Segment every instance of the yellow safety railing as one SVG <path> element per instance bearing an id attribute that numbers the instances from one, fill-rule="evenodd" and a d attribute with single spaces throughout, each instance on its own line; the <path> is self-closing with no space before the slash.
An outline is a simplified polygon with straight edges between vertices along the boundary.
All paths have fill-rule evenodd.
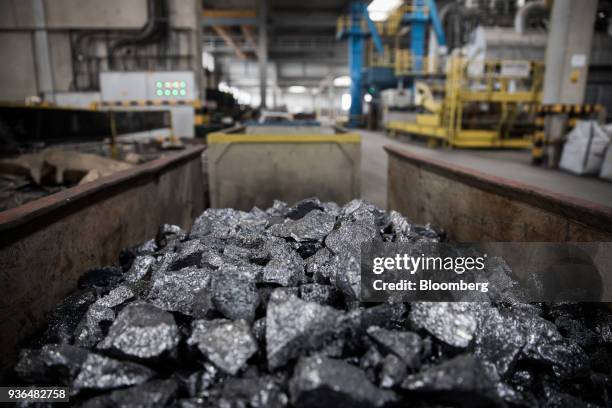
<path id="1" fill-rule="evenodd" d="M 408 14 L 420 12 L 426 15 L 429 13 L 429 8 L 426 6 L 419 6 L 411 1 L 406 4 L 401 5 L 391 12 L 388 18 L 384 23 L 384 35 L 393 35 L 397 34 L 401 26 L 402 20 L 405 14 Z"/>
<path id="2" fill-rule="evenodd" d="M 395 55 L 394 48 L 388 45 L 383 45 L 383 53 L 381 54 L 377 52 L 372 42 L 368 42 L 366 53 L 366 62 L 367 66 L 372 67 L 377 67 L 394 68 L 395 64 Z"/>
<path id="3" fill-rule="evenodd" d="M 454 139 L 461 132 L 464 107 L 471 103 L 483 103 L 494 104 L 499 107 L 499 116 L 497 132 L 501 137 L 507 137 L 520 111 L 534 114 L 541 103 L 544 68 L 543 63 L 534 61 L 522 61 L 525 67 L 529 67 L 529 72 L 504 72 L 503 65 L 509 61 L 492 60 L 482 61 L 482 68 L 480 74 L 468 73 L 469 60 L 455 56 L 449 59 L 446 70 L 445 92 L 441 114 L 441 123 L 445 128 L 448 141 L 452 144 Z"/>
<path id="4" fill-rule="evenodd" d="M 416 60 L 411 53 L 410 50 L 404 49 L 396 49 L 395 52 L 394 62 L 395 74 L 399 76 L 414 74 L 432 74 L 440 72 L 440 60 L 437 56 L 429 57 L 425 56 L 420 58 L 420 61 Z M 420 62 L 420 66 L 418 70 L 414 67 L 419 65 Z"/>
<path id="5" fill-rule="evenodd" d="M 349 31 L 353 28 L 354 21 L 347 15 L 341 15 L 337 20 L 337 35 L 344 32 Z M 368 31 L 367 22 L 360 18 L 359 25 L 363 32 Z"/>

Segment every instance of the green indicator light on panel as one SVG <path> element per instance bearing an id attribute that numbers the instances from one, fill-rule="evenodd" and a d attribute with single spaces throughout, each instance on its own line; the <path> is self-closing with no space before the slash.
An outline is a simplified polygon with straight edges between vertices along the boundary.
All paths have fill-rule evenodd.
<path id="1" fill-rule="evenodd" d="M 170 96 L 171 93 L 170 90 L 165 90 L 165 92 L 164 92 L 166 96 Z"/>
<path id="2" fill-rule="evenodd" d="M 186 87 L 186 83 L 185 81 L 181 81 L 180 84 L 181 88 L 185 88 Z"/>
<path id="3" fill-rule="evenodd" d="M 175 88 L 172 92 L 172 93 L 173 96 L 177 96 L 178 94 L 178 92 Z"/>
<path id="4" fill-rule="evenodd" d="M 164 85 L 166 88 L 170 88 L 171 87 L 171 83 L 169 82 L 165 82 Z"/>
<path id="5" fill-rule="evenodd" d="M 183 96 L 187 95 L 186 94 L 186 93 L 185 89 L 181 89 L 180 91 L 180 95 Z"/>
<path id="6" fill-rule="evenodd" d="M 160 89 L 159 88 L 156 92 L 157 96 L 163 96 L 163 91 Z"/>
<path id="7" fill-rule="evenodd" d="M 156 83 L 156 87 L 158 88 L 162 88 L 163 84 L 161 81 L 157 81 Z"/>

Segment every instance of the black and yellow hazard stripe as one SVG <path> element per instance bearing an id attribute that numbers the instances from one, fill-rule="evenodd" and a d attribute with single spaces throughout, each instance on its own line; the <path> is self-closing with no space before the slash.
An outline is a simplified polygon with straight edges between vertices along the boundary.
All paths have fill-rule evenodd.
<path id="1" fill-rule="evenodd" d="M 546 105 L 541 105 L 537 107 L 536 111 L 543 114 L 558 113 L 566 113 L 572 115 L 582 115 L 601 112 L 603 110 L 603 106 L 600 104 L 548 104 Z"/>
<path id="2" fill-rule="evenodd" d="M 543 164 L 544 158 L 545 134 L 543 130 L 539 130 L 534 133 L 532 151 L 532 163 L 535 165 L 539 165 Z"/>
<path id="3" fill-rule="evenodd" d="M 164 100 L 158 99 L 156 100 L 132 100 L 112 101 L 108 101 L 94 102 L 92 106 L 99 107 L 133 107 L 156 106 L 192 106 L 196 108 L 200 106 L 200 100 Z"/>

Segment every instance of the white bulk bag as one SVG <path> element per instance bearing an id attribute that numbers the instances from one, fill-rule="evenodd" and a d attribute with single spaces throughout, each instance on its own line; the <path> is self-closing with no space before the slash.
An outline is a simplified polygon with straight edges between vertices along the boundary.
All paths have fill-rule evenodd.
<path id="1" fill-rule="evenodd" d="M 612 181 L 612 143 L 610 143 L 606 151 L 604 158 L 599 176 L 604 179 Z M 612 141 L 612 124 L 608 124 L 604 127 L 611 141 Z"/>
<path id="2" fill-rule="evenodd" d="M 563 150 L 560 163 L 560 168 L 569 172 L 579 175 L 595 175 L 599 174 L 607 147 L 610 140 L 605 130 L 595 121 L 578 121 L 575 127 L 568 135 Z"/>

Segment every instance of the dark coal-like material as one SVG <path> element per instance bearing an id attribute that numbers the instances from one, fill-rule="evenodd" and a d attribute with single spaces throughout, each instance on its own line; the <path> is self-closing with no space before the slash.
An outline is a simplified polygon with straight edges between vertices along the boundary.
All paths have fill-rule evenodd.
<path id="1" fill-rule="evenodd" d="M 511 269 L 500 259 L 488 259 L 485 275 L 496 294 L 470 303 L 360 303 L 360 250 L 362 242 L 429 242 L 444 239 L 434 227 L 415 225 L 397 212 L 386 212 L 361 200 L 354 200 L 342 207 L 313 198 L 291 205 L 277 201 L 267 210 L 208 209 L 196 219 L 190 232 L 174 225 L 161 225 L 155 238 L 122 251 L 116 265 L 87 270 L 79 281 L 78 291 L 70 295 L 48 317 L 48 327 L 19 354 L 14 385 L 70 386 L 72 405 L 90 407 L 133 406 L 156 407 L 397 407 L 502 406 L 515 407 L 556 406 L 611 406 L 612 320 L 609 310 L 597 304 L 522 304 Z"/>

